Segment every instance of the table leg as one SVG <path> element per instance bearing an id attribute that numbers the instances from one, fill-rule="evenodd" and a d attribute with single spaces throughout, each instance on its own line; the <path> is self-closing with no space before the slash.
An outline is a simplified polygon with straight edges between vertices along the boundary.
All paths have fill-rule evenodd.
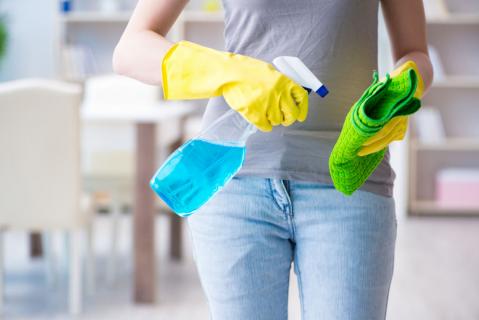
<path id="1" fill-rule="evenodd" d="M 37 232 L 34 232 L 30 233 L 30 256 L 33 258 L 40 257 L 44 256 L 43 255 L 42 234 Z"/>
<path id="2" fill-rule="evenodd" d="M 156 280 L 155 273 L 155 231 L 154 226 L 155 219 L 154 194 L 149 185 L 149 181 L 153 174 L 156 166 L 155 157 L 156 144 L 155 143 L 155 124 L 148 123 L 136 124 L 136 159 L 135 198 L 133 220 L 134 243 L 133 248 L 134 252 L 134 301 L 138 303 L 155 303 Z"/>
<path id="3" fill-rule="evenodd" d="M 173 213 L 169 213 L 170 215 L 170 257 L 173 259 L 178 261 L 182 259 L 182 226 L 182 218 Z"/>
<path id="4" fill-rule="evenodd" d="M 182 230 L 183 226 L 182 221 L 184 219 L 169 211 L 170 217 L 170 243 L 169 248 L 170 258 L 180 261 L 182 257 Z M 185 135 L 184 132 L 186 118 L 180 119 L 180 128 L 181 132 L 180 137 L 176 142 L 172 144 L 170 152 L 173 152 L 183 144 Z"/>

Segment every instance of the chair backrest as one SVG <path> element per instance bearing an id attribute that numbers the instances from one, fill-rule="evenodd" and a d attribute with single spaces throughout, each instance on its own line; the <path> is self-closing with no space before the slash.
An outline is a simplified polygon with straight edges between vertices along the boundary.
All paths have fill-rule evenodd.
<path id="1" fill-rule="evenodd" d="M 50 80 L 31 79 L 0 83 L 0 226 L 33 230 L 40 230 L 78 227 L 86 222 L 87 218 L 80 208 L 81 184 L 80 161 L 80 118 L 81 90 L 79 86 Z"/>

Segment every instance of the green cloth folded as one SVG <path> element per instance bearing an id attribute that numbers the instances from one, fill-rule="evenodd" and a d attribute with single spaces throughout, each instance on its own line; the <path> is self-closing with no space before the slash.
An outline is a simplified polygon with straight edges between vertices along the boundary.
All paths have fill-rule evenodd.
<path id="1" fill-rule="evenodd" d="M 392 78 L 388 74 L 384 80 L 379 81 L 377 71 L 373 75 L 373 82 L 365 91 L 361 97 L 353 106 L 347 115 L 340 135 L 332 151 L 329 161 L 330 174 L 336 189 L 347 195 L 351 195 L 355 191 L 368 179 L 382 160 L 386 151 L 386 148 L 378 152 L 361 157 L 357 154 L 364 142 L 381 130 L 391 119 L 397 116 L 409 115 L 417 111 L 421 105 L 420 100 L 414 97 L 418 82 L 418 77 L 415 71 L 411 68 Z"/>

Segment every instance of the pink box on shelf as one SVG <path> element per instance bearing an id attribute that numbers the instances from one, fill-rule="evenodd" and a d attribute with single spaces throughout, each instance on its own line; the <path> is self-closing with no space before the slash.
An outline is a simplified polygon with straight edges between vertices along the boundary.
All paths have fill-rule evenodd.
<path id="1" fill-rule="evenodd" d="M 479 169 L 453 168 L 441 170 L 437 175 L 436 180 L 436 198 L 438 205 L 445 207 L 449 207 L 471 209 L 479 208 Z"/>

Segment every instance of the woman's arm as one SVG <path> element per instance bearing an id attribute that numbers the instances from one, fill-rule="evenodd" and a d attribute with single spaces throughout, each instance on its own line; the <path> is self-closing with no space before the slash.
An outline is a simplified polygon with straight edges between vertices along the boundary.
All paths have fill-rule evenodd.
<path id="1" fill-rule="evenodd" d="M 173 44 L 164 38 L 185 6 L 188 0 L 140 0 L 137 5 L 129 22 L 120 40 L 115 49 L 113 56 L 113 69 L 116 73 L 124 75 L 152 85 L 161 85 L 161 69 L 163 57 Z"/>
<path id="2" fill-rule="evenodd" d="M 433 70 L 428 53 L 426 35 L 426 24 L 423 4 L 422 0 L 382 0 L 382 7 L 389 35 L 391 40 L 393 56 L 397 66 L 401 65 L 408 60 L 412 60 L 416 63 L 420 73 L 424 82 L 424 93 L 430 86 L 433 79 Z"/>

